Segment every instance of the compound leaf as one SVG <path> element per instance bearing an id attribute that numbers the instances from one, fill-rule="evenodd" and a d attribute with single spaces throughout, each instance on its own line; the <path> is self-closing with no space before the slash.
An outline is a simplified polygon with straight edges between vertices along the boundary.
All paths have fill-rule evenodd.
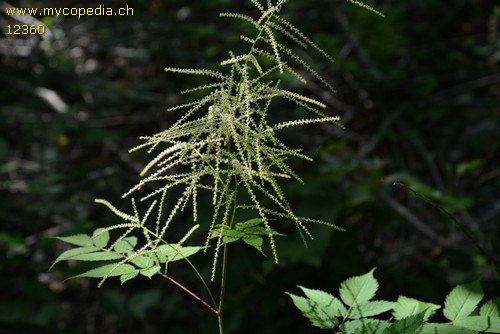
<path id="1" fill-rule="evenodd" d="M 222 233 L 222 241 L 224 245 L 241 239 L 245 243 L 255 248 L 264 255 L 262 248 L 263 242 L 261 235 L 279 235 L 284 236 L 281 233 L 263 226 L 259 226 L 264 221 L 260 218 L 256 218 L 243 222 L 237 223 L 234 230 L 228 227 L 230 226 L 218 224 L 214 226 L 211 236 L 211 238 L 219 238 Z"/>

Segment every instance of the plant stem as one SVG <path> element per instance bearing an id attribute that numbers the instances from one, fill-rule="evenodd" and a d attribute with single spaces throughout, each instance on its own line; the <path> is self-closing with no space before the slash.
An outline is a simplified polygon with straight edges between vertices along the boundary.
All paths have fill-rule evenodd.
<path id="1" fill-rule="evenodd" d="M 219 302 L 218 311 L 219 334 L 224 334 L 224 329 L 223 314 L 225 299 L 225 294 L 227 274 L 228 254 L 229 246 L 228 248 L 228 243 L 225 243 L 223 247 L 223 262 L 222 266 L 220 296 Z M 238 181 L 235 176 L 234 185 L 233 208 L 230 219 L 226 223 L 231 229 L 235 219 L 237 204 L 237 199 Z"/>
<path id="2" fill-rule="evenodd" d="M 223 315 L 225 299 L 225 294 L 227 275 L 228 253 L 229 248 L 226 242 L 223 247 L 223 260 L 221 277 L 220 294 L 219 304 L 217 313 L 219 326 L 219 334 L 224 334 L 224 328 Z M 237 202 L 237 197 L 238 181 L 235 177 L 234 195 L 233 200 L 233 210 L 230 218 L 225 224 L 231 228 L 233 227 L 236 212 Z M 260 38 L 265 28 L 262 28 L 259 32 L 257 37 L 252 45 L 248 55 L 252 54 L 257 42 Z M 227 143 L 228 151 L 229 153 L 231 150 L 231 142 L 229 137 Z M 266 20 L 264 27 L 268 23 L 274 14 L 271 14 Z M 228 165 L 228 175 L 230 175 L 229 171 L 232 167 L 230 162 Z M 237 96 L 238 100 L 241 92 L 238 87 Z M 245 62 L 245 67 L 249 60 L 248 58 Z M 241 84 L 242 79 L 241 77 L 240 84 Z"/>
<path id="3" fill-rule="evenodd" d="M 219 303 L 218 309 L 218 313 L 219 333 L 222 334 L 224 333 L 223 312 L 224 308 L 225 296 L 226 280 L 227 274 L 227 270 L 228 248 L 228 244 L 224 244 L 223 249 L 223 262 L 221 282 L 221 287 Z"/>
<path id="4" fill-rule="evenodd" d="M 198 296 L 190 290 L 172 278 L 166 274 L 159 272 L 160 275 L 167 279 L 180 288 L 194 298 L 216 314 L 219 314 L 219 312 Z"/>

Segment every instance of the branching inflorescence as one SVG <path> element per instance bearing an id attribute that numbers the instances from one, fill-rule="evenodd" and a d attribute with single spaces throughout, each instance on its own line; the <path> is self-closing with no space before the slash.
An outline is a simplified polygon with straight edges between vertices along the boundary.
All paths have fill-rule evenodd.
<path id="1" fill-rule="evenodd" d="M 306 37 L 289 22 L 277 15 L 285 1 L 279 1 L 266 7 L 255 0 L 253 2 L 262 15 L 257 20 L 243 14 L 225 13 L 220 15 L 250 23 L 255 29 L 257 37 L 241 36 L 241 40 L 251 45 L 247 54 L 236 55 L 231 52 L 229 58 L 220 63 L 228 69 L 227 73 L 202 69 L 165 68 L 167 72 L 208 76 L 214 79 L 214 83 L 191 89 L 187 92 L 204 91 L 205 95 L 198 100 L 174 107 L 169 110 L 185 110 L 183 115 L 167 129 L 152 136 L 142 137 L 145 142 L 131 150 L 147 149 L 148 153 L 159 152 L 144 169 L 141 174 L 144 178 L 123 196 L 130 196 L 147 182 L 155 182 L 163 185 L 140 199 L 145 200 L 155 196 L 162 196 L 173 187 L 182 187 L 182 191 L 158 235 L 162 238 L 175 213 L 184 208 L 188 202 L 192 203 L 194 220 L 197 220 L 197 199 L 199 190 L 208 190 L 212 195 L 214 211 L 211 221 L 206 246 L 218 222 L 229 222 L 237 201 L 237 192 L 245 190 L 252 203 L 237 204 L 237 208 L 255 209 L 267 230 L 275 260 L 278 260 L 272 229 L 269 224 L 271 217 L 285 218 L 294 222 L 303 238 L 310 235 L 305 223 L 315 222 L 333 226 L 329 223 L 297 216 L 291 208 L 280 186 L 280 179 L 292 178 L 301 181 L 287 163 L 287 158 L 294 157 L 310 160 L 299 150 L 290 148 L 277 138 L 276 131 L 288 127 L 321 122 L 330 122 L 337 124 L 340 118 L 327 116 L 320 110 L 326 107 L 322 102 L 280 87 L 280 75 L 286 72 L 302 81 L 307 82 L 285 59 L 290 58 L 302 66 L 307 63 L 279 41 L 283 36 L 303 47 L 311 47 L 326 55 L 324 51 Z M 315 118 L 287 121 L 273 125 L 268 123 L 268 116 L 272 109 L 271 101 L 277 98 L 285 99 L 306 108 L 314 114 Z M 260 203 L 263 195 L 275 205 L 275 210 L 264 208 Z M 304 68 L 325 83 L 324 79 L 308 66 Z M 215 251 L 217 255 L 224 233 L 218 233 L 219 237 Z"/>
<path id="2" fill-rule="evenodd" d="M 305 71 L 333 92 L 329 83 L 321 76 L 296 52 L 281 41 L 288 41 L 300 48 L 311 48 L 331 62 L 330 56 L 279 14 L 286 0 L 260 2 L 251 0 L 261 15 L 257 18 L 235 13 L 222 13 L 222 17 L 239 20 L 253 27 L 253 36 L 241 36 L 241 41 L 248 45 L 248 52 L 241 54 L 230 52 L 228 59 L 221 61 L 221 71 L 206 69 L 165 68 L 169 73 L 206 76 L 211 79 L 211 83 L 189 89 L 182 93 L 195 93 L 202 98 L 173 107 L 169 111 L 184 112 L 169 128 L 153 135 L 142 137 L 143 143 L 129 151 L 146 150 L 153 157 L 141 173 L 142 180 L 122 196 L 132 198 L 134 214 L 130 215 L 120 211 L 104 200 L 96 201 L 107 206 L 126 222 L 105 228 L 106 231 L 123 230 L 117 241 L 97 251 L 114 253 L 119 262 L 111 271 L 121 266 L 122 281 L 138 273 L 150 275 L 160 271 L 160 264 L 172 260 L 172 252 L 191 255 L 202 248 L 206 250 L 213 241 L 215 253 L 212 274 L 214 279 L 220 247 L 240 238 L 261 251 L 262 236 L 267 236 L 275 261 L 279 262 L 274 237 L 280 234 L 271 227 L 271 222 L 288 220 L 294 223 L 304 242 L 313 237 L 306 226 L 312 222 L 338 228 L 329 222 L 303 217 L 295 214 L 282 189 L 282 180 L 291 179 L 303 182 L 289 165 L 289 158 L 312 160 L 299 149 L 289 147 L 276 135 L 281 129 L 327 121 L 340 127 L 339 117 L 328 116 L 322 110 L 326 107 L 321 101 L 284 88 L 281 79 L 292 77 L 305 84 Z M 188 249 L 180 245 L 191 235 L 191 231 L 177 244 L 169 244 L 166 240 L 167 229 L 181 211 L 191 206 L 194 221 L 198 220 L 198 196 L 203 191 L 212 197 L 213 214 L 206 227 L 208 231 L 204 247 Z M 284 100 L 307 110 L 311 114 L 307 118 L 283 121 L 271 124 L 269 117 L 275 107 L 274 100 Z M 144 216 L 140 218 L 133 196 L 148 183 L 153 185 L 150 192 L 137 199 L 152 202 Z M 258 217 L 246 225 L 236 224 L 237 214 L 242 210 L 254 212 Z M 178 195 L 166 210 L 167 193 L 174 190 Z M 134 231 L 141 231 L 143 243 L 130 242 Z M 150 258 L 149 264 L 137 268 L 137 257 Z M 115 246 L 125 241 L 129 242 L 125 252 L 117 252 Z M 133 273 L 127 273 L 123 266 L 128 263 L 134 264 Z M 87 240 L 84 247 L 96 247 Z M 103 278 L 120 275 L 110 272 Z"/>

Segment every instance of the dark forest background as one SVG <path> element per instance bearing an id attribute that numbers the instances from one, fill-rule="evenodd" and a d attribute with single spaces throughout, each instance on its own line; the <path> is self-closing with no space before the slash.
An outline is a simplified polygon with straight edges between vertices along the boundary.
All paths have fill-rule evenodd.
<path id="1" fill-rule="evenodd" d="M 303 93 L 326 100 L 330 115 L 341 115 L 345 130 L 326 125 L 283 131 L 287 142 L 315 157 L 313 163 L 294 162 L 295 169 L 306 185 L 290 184 L 285 187 L 294 208 L 302 215 L 325 219 L 346 229 L 345 234 L 325 227 L 313 228 L 315 239 L 306 250 L 295 233 L 279 240 L 281 262 L 278 266 L 249 247 L 239 246 L 231 253 L 227 307 L 228 333 L 316 333 L 283 292 L 298 292 L 296 284 L 336 292 L 340 281 L 377 267 L 375 274 L 381 285 L 379 298 L 394 299 L 400 294 L 440 304 L 453 286 L 480 278 L 489 298 L 500 295 L 499 279 L 485 258 L 447 215 L 398 184 L 404 183 L 453 215 L 498 263 L 500 255 L 500 6 L 496 1 L 480 0 L 393 0 L 368 2 L 386 15 L 385 19 L 341 0 L 290 1 L 282 13 L 337 60 L 333 65 L 311 55 L 310 60 L 338 90 L 334 96 L 312 82 Z M 164 67 L 217 68 L 229 51 L 242 47 L 238 36 L 248 28 L 235 21 L 218 17 L 218 12 L 254 12 L 250 1 L 209 0 L 203 1 L 152 0 L 87 2 L 89 1 L 10 1 L 18 6 L 132 6 L 134 16 L 37 17 L 50 28 L 53 39 L 3 37 L 0 41 L 0 333 L 31 333 L 215 333 L 215 316 L 163 278 L 138 278 L 121 286 L 117 280 L 110 280 L 98 290 L 96 280 L 64 280 L 86 268 L 78 263 L 60 263 L 48 273 L 52 261 L 68 246 L 50 237 L 90 231 L 114 223 L 117 217 L 92 201 L 103 197 L 120 206 L 129 205 L 119 197 L 135 183 L 147 157 L 141 153 L 129 155 L 126 151 L 139 143 L 138 137 L 164 130 L 180 113 L 167 113 L 166 108 L 187 100 L 178 92 L 197 84 L 197 79 L 164 73 Z M 199 293 L 204 294 L 188 267 L 178 264 L 174 277 Z M 211 258 L 209 253 L 193 257 L 208 280 Z M 299 117 L 302 110 L 276 110 L 289 118 Z M 2 26 L 16 22 L 2 13 L 0 19 Z"/>

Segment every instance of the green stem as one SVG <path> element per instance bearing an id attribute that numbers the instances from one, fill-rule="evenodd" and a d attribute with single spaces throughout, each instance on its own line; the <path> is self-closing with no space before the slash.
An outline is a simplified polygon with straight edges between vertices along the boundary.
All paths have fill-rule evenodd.
<path id="1" fill-rule="evenodd" d="M 224 333 L 224 326 L 223 315 L 225 300 L 225 294 L 227 275 L 228 254 L 229 248 L 227 242 L 223 247 L 223 256 L 220 291 L 220 296 L 218 309 L 218 313 L 219 333 L 222 334 Z M 233 209 L 231 217 L 225 224 L 231 228 L 233 226 L 236 213 L 237 203 L 237 197 L 238 181 L 235 176 L 234 185 Z M 248 55 L 252 55 L 254 49 L 264 30 L 264 27 L 259 31 L 258 35 L 254 41 L 248 54 Z M 272 13 L 266 18 L 265 27 L 274 14 Z M 227 143 L 229 153 L 231 150 L 231 142 L 229 137 Z M 231 163 L 228 163 L 228 171 L 227 175 L 230 175 Z M 240 96 L 240 90 L 238 85 L 237 97 L 237 101 Z M 245 62 L 245 66 L 247 66 L 248 58 Z M 243 79 L 243 75 L 240 80 L 240 85 Z"/>
<path id="2" fill-rule="evenodd" d="M 223 257 L 221 278 L 220 295 L 218 310 L 219 333 L 222 334 L 224 333 L 224 328 L 223 315 L 225 300 L 225 293 L 227 277 L 227 270 L 229 245 L 226 242 L 223 247 Z M 233 208 L 231 216 L 226 223 L 229 228 L 232 228 L 235 220 L 237 204 L 237 199 L 238 181 L 235 175 L 234 185 Z M 228 164 L 228 170 L 231 168 L 231 164 Z"/>
<path id="3" fill-rule="evenodd" d="M 198 277 L 202 283 L 202 284 L 209 295 L 210 298 L 213 304 L 213 305 L 217 305 L 217 304 L 213 295 L 210 289 L 203 278 L 199 271 L 196 268 L 189 259 L 185 258 L 184 258 L 185 260 L 191 267 Z"/>
<path id="4" fill-rule="evenodd" d="M 223 265 L 222 270 L 220 298 L 219 300 L 218 313 L 219 333 L 222 334 L 224 333 L 224 329 L 223 316 L 225 297 L 226 280 L 227 274 L 227 270 L 228 248 L 228 244 L 224 244 L 223 251 Z"/>

